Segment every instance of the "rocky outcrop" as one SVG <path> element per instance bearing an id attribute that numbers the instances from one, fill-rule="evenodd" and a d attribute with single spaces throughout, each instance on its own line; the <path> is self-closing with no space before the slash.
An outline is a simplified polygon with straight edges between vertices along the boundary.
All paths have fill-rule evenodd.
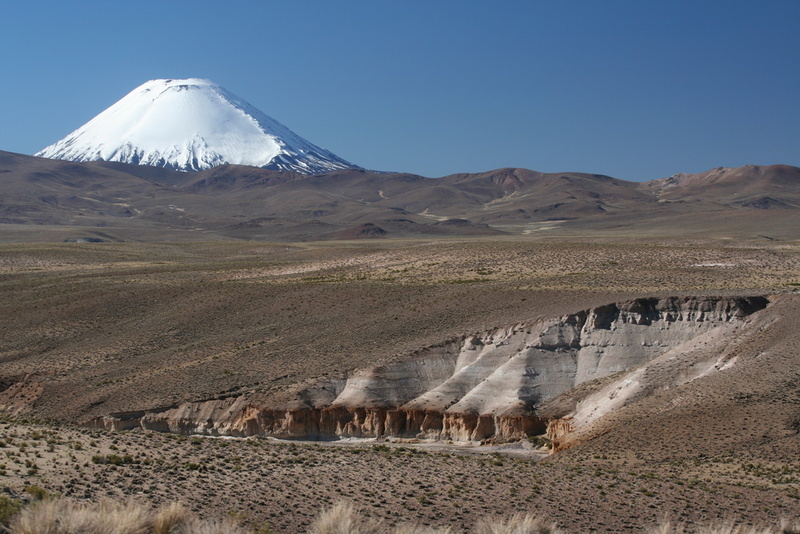
<path id="1" fill-rule="evenodd" d="M 623 372 L 635 377 L 651 362 L 674 357 L 676 350 L 687 350 L 692 344 L 723 338 L 747 316 L 767 306 L 768 300 L 762 297 L 722 298 L 641 299 L 603 306 L 535 324 L 521 324 L 461 337 L 419 351 L 395 363 L 355 371 L 345 379 L 321 379 L 301 392 L 289 406 L 266 406 L 241 397 L 187 403 L 159 410 L 113 414 L 90 421 L 88 425 L 112 429 L 142 428 L 177 433 L 241 436 L 262 435 L 291 438 L 326 439 L 345 437 L 398 437 L 461 441 L 510 440 L 546 432 L 556 448 L 575 423 L 593 417 L 590 404 L 572 420 L 551 421 L 535 412 L 539 405 L 583 383 Z M 696 363 L 695 368 L 676 372 L 688 378 L 723 368 L 719 362 Z M 627 398 L 618 390 L 616 398 Z"/>
<path id="2" fill-rule="evenodd" d="M 560 418 L 552 419 L 547 422 L 545 434 L 551 445 L 551 451 L 554 453 L 558 452 L 568 447 L 564 445 L 563 439 L 568 435 L 574 431 L 574 427 L 572 419 L 568 417 Z"/>
<path id="3" fill-rule="evenodd" d="M 324 439 L 352 437 L 364 438 L 375 437 L 421 438 L 437 440 L 471 441 L 496 440 L 516 440 L 545 432 L 545 421 L 530 415 L 512 415 L 502 416 L 430 412 L 400 409 L 327 407 L 322 409 L 306 408 L 290 410 L 275 410 L 252 405 L 240 406 L 241 398 L 234 401 L 209 401 L 201 403 L 188 403 L 172 409 L 154 412 L 132 412 L 113 414 L 88 421 L 85 426 L 110 430 L 130 430 L 136 428 L 170 433 L 244 437 L 258 435 L 265 435 L 282 438 Z M 217 412 L 220 417 L 203 419 L 202 412 Z"/>

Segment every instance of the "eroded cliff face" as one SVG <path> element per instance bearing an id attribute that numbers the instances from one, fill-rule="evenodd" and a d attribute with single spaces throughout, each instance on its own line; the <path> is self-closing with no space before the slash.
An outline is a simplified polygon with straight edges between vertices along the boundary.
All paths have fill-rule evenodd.
<path id="1" fill-rule="evenodd" d="M 345 379 L 321 379 L 298 394 L 295 400 L 286 406 L 265 406 L 242 397 L 187 403 L 157 411 L 114 414 L 92 420 L 88 425 L 112 429 L 140 428 L 178 433 L 240 436 L 261 435 L 292 438 L 323 439 L 346 437 L 397 437 L 460 441 L 511 440 L 547 432 L 556 443 L 575 426 L 600 415 L 592 406 L 609 396 L 623 400 L 645 393 L 647 388 L 633 386 L 653 362 L 678 361 L 680 352 L 721 340 L 741 326 L 745 317 L 768 306 L 764 297 L 720 298 L 677 298 L 643 299 L 608 305 L 533 324 L 521 324 L 457 338 L 419 351 L 395 363 L 355 371 Z M 605 391 L 594 401 L 589 400 L 568 419 L 536 415 L 537 406 L 585 382 L 615 374 L 631 375 L 629 382 L 616 383 L 617 395 Z M 688 369 L 676 362 L 674 372 L 686 381 L 723 368 L 726 363 L 704 357 L 695 360 Z"/>
<path id="2" fill-rule="evenodd" d="M 156 412 L 134 412 L 114 414 L 89 421 L 86 426 L 111 430 L 130 430 L 136 428 L 182 434 L 199 434 L 242 437 L 260 435 L 283 438 L 322 439 L 355 437 L 360 438 L 388 437 L 464 441 L 481 441 L 489 439 L 516 440 L 546 432 L 546 421 L 528 414 L 496 416 L 490 414 L 448 413 L 400 409 L 345 407 L 305 408 L 282 410 L 271 409 L 246 403 L 242 398 L 233 400 L 227 400 L 187 403 L 172 409 Z M 218 418 L 204 416 L 215 413 Z"/>

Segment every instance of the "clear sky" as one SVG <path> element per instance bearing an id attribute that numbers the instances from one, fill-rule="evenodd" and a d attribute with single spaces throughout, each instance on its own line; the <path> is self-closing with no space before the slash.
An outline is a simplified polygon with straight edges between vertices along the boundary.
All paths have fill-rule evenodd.
<path id="1" fill-rule="evenodd" d="M 783 163 L 800 166 L 800 0 L 657 0 L 515 1 L 263 0 L 24 1 L 0 4 L 0 150 L 30 154 L 62 138 L 149 78 L 210 78 L 314 143 L 354 163 L 372 169 L 410 172 L 432 177 L 513 166 L 548 172 L 573 171 L 601 173 L 628 180 L 647 180 L 682 172 L 698 172 L 719 166 Z"/>

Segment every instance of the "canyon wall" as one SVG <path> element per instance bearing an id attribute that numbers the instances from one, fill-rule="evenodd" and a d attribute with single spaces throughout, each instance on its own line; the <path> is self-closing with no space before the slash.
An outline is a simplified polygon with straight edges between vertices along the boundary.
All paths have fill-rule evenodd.
<path id="1" fill-rule="evenodd" d="M 512 440 L 549 432 L 555 440 L 575 424 L 585 423 L 617 405 L 647 392 L 639 379 L 652 362 L 673 362 L 675 376 L 690 380 L 725 367 L 716 357 L 695 358 L 688 369 L 682 367 L 681 355 L 711 341 L 718 342 L 743 325 L 743 318 L 768 306 L 767 298 L 676 297 L 661 299 L 641 299 L 599 307 L 535 324 L 519 324 L 453 339 L 419 351 L 390 364 L 354 371 L 345 379 L 321 379 L 298 394 L 294 401 L 284 406 L 268 406 L 240 397 L 187 403 L 158 410 L 112 414 L 86 422 L 90 426 L 112 429 L 140 428 L 178 433 L 239 436 L 264 435 L 287 438 L 330 439 L 345 437 L 395 437 L 461 441 Z M 536 414 L 537 406 L 581 384 L 617 374 L 630 377 L 614 385 L 619 391 L 605 391 L 585 402 L 566 424 Z"/>

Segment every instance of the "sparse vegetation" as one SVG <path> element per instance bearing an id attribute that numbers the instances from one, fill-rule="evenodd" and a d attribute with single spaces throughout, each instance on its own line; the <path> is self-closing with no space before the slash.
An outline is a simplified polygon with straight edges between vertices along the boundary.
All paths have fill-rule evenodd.
<path id="1" fill-rule="evenodd" d="M 800 517 L 800 474 L 797 412 L 800 379 L 794 359 L 799 352 L 794 331 L 771 324 L 755 334 L 747 352 L 728 356 L 757 361 L 758 372 L 744 385 L 722 372 L 715 390 L 705 379 L 657 393 L 668 403 L 647 405 L 632 419 L 604 429 L 595 440 L 542 461 L 524 451 L 548 445 L 544 437 L 494 456 L 441 444 L 440 449 L 412 443 L 313 444 L 191 437 L 135 431 L 110 432 L 71 426 L 93 416 L 175 404 L 185 400 L 251 395 L 261 401 L 277 400 L 310 377 L 343 376 L 353 368 L 389 361 L 452 336 L 572 312 L 591 306 L 645 295 L 771 293 L 789 295 L 800 276 L 800 249 L 790 241 L 740 244 L 715 240 L 618 242 L 499 239 L 432 242 L 392 241 L 353 245 L 242 243 L 138 243 L 0 245 L 1 311 L 3 327 L 1 403 L 21 418 L 0 419 L 0 486 L 8 489 L 8 509 L 36 499 L 24 487 L 35 487 L 78 503 L 137 498 L 146 509 L 163 509 L 179 497 L 187 514 L 210 520 L 232 511 L 244 528 L 305 533 L 320 512 L 344 500 L 387 529 L 421 532 L 432 529 L 470 532 L 484 516 L 504 523 L 520 511 L 551 519 L 565 532 L 616 531 L 638 534 L 667 515 L 688 534 L 735 511 L 737 525 L 772 525 L 778 517 Z M 781 350 L 762 351 L 757 342 L 768 335 L 782 340 Z"/>
<path id="2" fill-rule="evenodd" d="M 8 528 L 10 534 L 203 534 L 245 534 L 253 532 L 242 527 L 232 520 L 201 520 L 178 505 L 171 505 L 154 513 L 135 503 L 122 503 L 106 500 L 96 504 L 74 502 L 69 500 L 60 499 L 40 501 L 22 510 L 11 522 Z"/>
<path id="3" fill-rule="evenodd" d="M 48 499 L 36 502 L 24 508 L 15 507 L 5 524 L 9 534 L 256 534 L 267 534 L 272 531 L 267 524 L 257 527 L 243 527 L 240 518 L 230 514 L 223 519 L 201 519 L 178 503 L 172 503 L 154 512 L 134 502 L 123 503 L 107 500 L 96 503 L 81 503 L 63 499 Z M 320 512 L 308 529 L 308 534 L 453 534 L 452 527 L 432 527 L 406 523 L 391 526 L 383 521 L 367 517 L 350 503 L 342 501 Z M 785 519 L 774 527 L 738 525 L 730 521 L 702 525 L 689 531 L 681 524 L 665 522 L 646 530 L 646 534 L 683 534 L 687 532 L 698 534 L 800 534 L 800 523 Z M 554 523 L 532 514 L 515 514 L 512 518 L 483 517 L 468 531 L 475 534 L 567 534 Z"/>
<path id="4" fill-rule="evenodd" d="M 329 509 L 342 499 L 352 504 L 367 520 L 380 522 L 383 529 L 397 529 L 402 523 L 409 532 L 451 528 L 452 533 L 472 532 L 483 517 L 497 518 L 495 523 L 509 520 L 517 511 L 528 511 L 557 523 L 563 532 L 586 532 L 590 525 L 599 532 L 626 524 L 624 532 L 639 533 L 668 514 L 687 527 L 707 523 L 709 514 L 725 516 L 736 510 L 738 524 L 769 524 L 774 517 L 799 517 L 800 503 L 791 493 L 799 484 L 786 481 L 795 476 L 800 464 L 755 461 L 752 455 L 709 458 L 701 462 L 672 460 L 644 467 L 626 466 L 623 453 L 608 451 L 577 456 L 575 452 L 541 461 L 505 454 L 482 454 L 478 451 L 428 449 L 425 445 L 382 443 L 367 446 L 276 442 L 264 440 L 225 440 L 140 432 L 108 433 L 94 430 L 8 421 L 0 425 L 0 441 L 7 444 L 7 473 L 0 482 L 10 488 L 11 504 L 57 495 L 76 502 L 99 502 L 110 495 L 122 502 L 135 497 L 142 505 L 159 507 L 168 522 L 170 501 L 180 497 L 185 512 L 195 517 L 237 519 L 243 528 L 279 532 L 305 532 L 322 509 Z M 24 472 L 26 455 L 15 456 L 29 430 L 60 433 L 62 439 L 48 443 L 44 439 L 28 443 L 27 454 L 42 453 L 42 468 L 34 484 Z M 91 462 L 96 453 L 128 455 L 135 461 L 121 465 Z M 77 440 L 90 445 L 78 452 L 71 445 Z M 112 444 L 119 448 L 117 453 L 109 452 Z"/>

